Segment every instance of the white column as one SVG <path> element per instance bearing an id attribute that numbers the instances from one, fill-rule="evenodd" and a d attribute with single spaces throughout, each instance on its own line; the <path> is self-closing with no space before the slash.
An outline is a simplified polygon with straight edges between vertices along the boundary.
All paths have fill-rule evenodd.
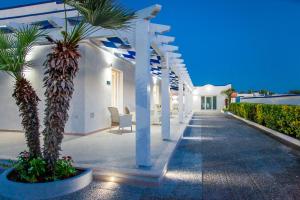
<path id="1" fill-rule="evenodd" d="M 189 114 L 193 113 L 192 112 L 193 103 L 192 94 L 192 90 L 189 90 Z"/>
<path id="2" fill-rule="evenodd" d="M 186 118 L 187 110 L 187 91 L 188 89 L 185 83 L 182 85 L 184 85 L 184 89 L 183 93 L 184 99 L 183 109 L 183 113 L 184 119 Z"/>
<path id="3" fill-rule="evenodd" d="M 191 91 L 189 88 L 188 91 L 187 95 L 189 96 L 187 96 L 188 102 L 187 106 L 188 105 L 187 113 L 190 114 L 191 114 L 191 105 L 192 107 L 191 98 Z"/>
<path id="4" fill-rule="evenodd" d="M 185 116 L 187 116 L 189 112 L 189 91 L 188 87 L 184 88 L 186 89 L 185 92 L 185 100 L 186 98 L 185 105 Z"/>
<path id="5" fill-rule="evenodd" d="M 183 99 L 183 83 L 181 77 L 179 77 L 179 92 L 178 90 L 179 94 L 178 98 L 179 108 L 179 122 L 182 123 L 183 123 L 184 116 Z"/>
<path id="6" fill-rule="evenodd" d="M 189 109 L 189 113 L 191 114 L 192 113 L 193 103 L 193 98 L 192 94 L 193 96 L 192 90 L 190 90 L 189 95 L 189 106 L 190 104 Z"/>
<path id="7" fill-rule="evenodd" d="M 150 22 L 146 20 L 136 22 L 136 35 L 135 39 L 136 43 L 136 57 L 135 78 L 135 82 L 136 90 L 135 88 L 136 102 L 136 165 L 140 167 L 150 167 L 151 165 L 150 130 L 150 37 L 149 28 Z"/>
<path id="8" fill-rule="evenodd" d="M 169 80 L 169 75 L 168 58 L 166 58 L 166 64 L 165 68 L 162 68 L 161 72 L 162 74 L 161 85 L 162 111 L 162 134 L 162 139 L 165 140 L 169 140 L 170 138 L 170 99 Z"/>

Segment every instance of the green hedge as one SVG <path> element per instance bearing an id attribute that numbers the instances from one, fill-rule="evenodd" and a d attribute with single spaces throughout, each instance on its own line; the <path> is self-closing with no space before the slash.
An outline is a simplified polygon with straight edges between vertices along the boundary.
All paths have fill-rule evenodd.
<path id="1" fill-rule="evenodd" d="M 290 135 L 294 137 L 300 138 L 300 106 L 284 105 L 272 105 L 266 104 L 244 103 L 232 103 L 229 107 L 229 111 L 239 116 L 257 123 L 267 127 L 285 134 Z"/>

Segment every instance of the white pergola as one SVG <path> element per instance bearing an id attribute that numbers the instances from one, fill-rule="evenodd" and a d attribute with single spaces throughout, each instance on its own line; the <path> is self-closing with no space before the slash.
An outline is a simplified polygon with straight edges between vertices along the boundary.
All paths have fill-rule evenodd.
<path id="1" fill-rule="evenodd" d="M 170 30 L 170 26 L 151 23 L 151 21 L 161 10 L 161 5 L 155 5 L 137 12 L 137 19 L 131 21 L 131 28 L 128 30 L 120 30 L 116 31 L 104 29 L 100 29 L 90 35 L 87 41 L 91 44 L 95 44 L 94 39 L 110 37 L 118 37 L 123 40 L 128 42 L 135 49 L 136 55 L 135 59 L 136 111 L 136 165 L 139 167 L 149 167 L 153 164 L 151 163 L 150 118 L 150 86 L 151 82 L 150 67 L 150 62 L 151 54 L 150 49 L 153 48 L 160 57 L 162 61 L 161 78 L 162 126 L 161 131 L 163 140 L 170 140 L 170 99 L 169 74 L 171 70 L 175 72 L 179 79 L 178 95 L 179 107 L 179 122 L 183 123 L 186 115 L 192 112 L 192 97 L 193 85 L 181 54 L 177 52 L 180 49 L 176 46 L 170 45 L 176 38 L 163 35 Z M 33 24 L 39 21 L 47 21 L 55 28 L 49 29 L 49 34 L 55 39 L 61 39 L 60 31 L 65 28 L 63 8 L 61 4 L 49 5 L 54 7 L 58 11 L 39 15 L 34 13 L 38 11 L 34 10 L 27 10 L 23 12 L 24 17 L 18 17 L 18 23 L 15 23 L 16 19 L 10 17 L 0 16 L 0 26 L 13 30 L 25 24 Z M 79 14 L 70 7 L 68 7 L 68 17 L 75 17 Z M 68 22 L 68 28 L 75 26 Z M 40 43 L 40 45 L 48 43 L 45 40 Z M 25 12 L 34 12 L 30 15 Z"/>

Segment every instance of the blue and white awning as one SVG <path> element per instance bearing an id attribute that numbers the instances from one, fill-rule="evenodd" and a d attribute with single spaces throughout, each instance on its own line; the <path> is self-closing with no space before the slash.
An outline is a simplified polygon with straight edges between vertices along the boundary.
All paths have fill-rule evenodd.
<path id="1" fill-rule="evenodd" d="M 121 57 L 125 59 L 133 62 L 135 61 L 136 53 L 134 49 L 127 43 L 121 40 L 120 38 L 116 37 L 111 37 L 109 38 L 105 38 L 101 39 L 101 43 L 103 47 L 110 49 L 114 49 L 115 53 Z M 152 48 L 152 54 L 150 60 L 151 70 L 151 74 L 154 76 L 161 78 L 161 68 L 162 70 L 161 63 L 161 58 Z M 178 90 L 178 77 L 175 73 L 175 72 L 171 71 L 169 76 L 170 78 L 170 89 L 174 90 Z"/>

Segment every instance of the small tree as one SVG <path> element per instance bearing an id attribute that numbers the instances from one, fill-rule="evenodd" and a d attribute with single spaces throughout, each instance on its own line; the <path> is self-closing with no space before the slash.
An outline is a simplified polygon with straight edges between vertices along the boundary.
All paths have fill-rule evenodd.
<path id="1" fill-rule="evenodd" d="M 226 95 L 226 98 L 228 102 L 227 108 L 231 103 L 231 96 L 235 91 L 235 89 L 234 88 L 230 88 L 221 92 L 223 95 Z"/>
<path id="2" fill-rule="evenodd" d="M 44 35 L 37 27 L 31 26 L 25 26 L 10 34 L 0 33 L 0 70 L 12 76 L 15 82 L 14 87 L 13 97 L 16 101 L 17 106 L 19 107 L 20 115 L 22 119 L 22 125 L 25 131 L 25 135 L 29 152 L 31 157 L 37 157 L 41 156 L 40 142 L 39 137 L 39 128 L 38 107 L 39 98 L 36 93 L 31 84 L 24 76 L 24 71 L 28 69 L 31 65 L 31 63 L 26 61 L 26 56 L 31 50 L 35 42 Z"/>

